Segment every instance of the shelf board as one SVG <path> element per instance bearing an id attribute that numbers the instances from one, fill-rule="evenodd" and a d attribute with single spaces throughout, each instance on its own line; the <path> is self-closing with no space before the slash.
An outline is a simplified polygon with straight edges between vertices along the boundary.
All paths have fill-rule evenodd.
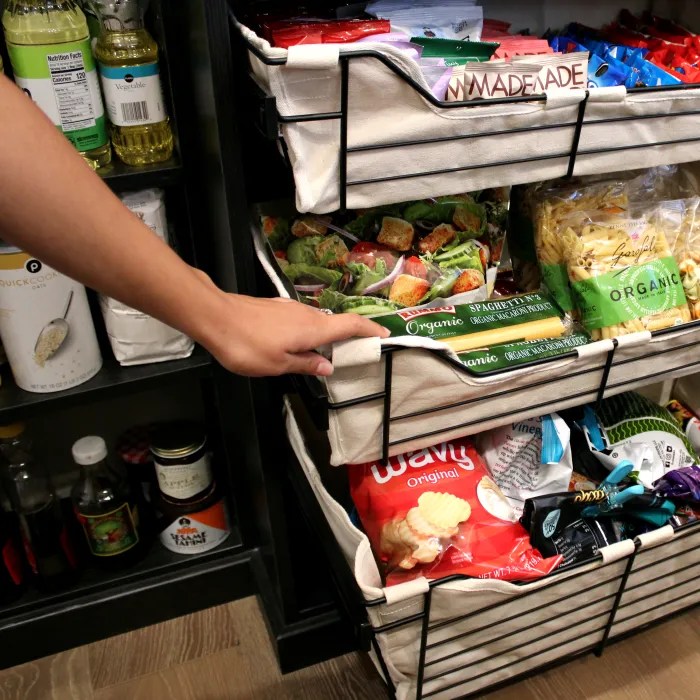
<path id="1" fill-rule="evenodd" d="M 187 556 L 174 554 L 155 541 L 147 557 L 126 571 L 110 573 L 89 569 L 85 571 L 76 585 L 61 593 L 43 594 L 33 590 L 27 591 L 19 601 L 0 610 L 0 636 L 3 652 L 0 668 L 5 668 L 131 630 L 250 595 L 255 592 L 255 583 L 250 571 L 251 551 L 243 548 L 238 531 L 234 528 L 227 540 L 218 547 L 201 555 Z M 31 646 L 25 642 L 29 639 L 33 640 Z"/>
<path id="2" fill-rule="evenodd" d="M 119 161 L 114 154 L 110 164 L 96 171 L 114 192 L 143 189 L 151 187 L 163 187 L 176 184 L 183 178 L 183 167 L 178 156 L 174 155 L 165 162 L 141 166 L 130 166 Z"/>
<path id="3" fill-rule="evenodd" d="M 109 396 L 114 396 L 147 389 L 175 378 L 187 376 L 201 376 L 210 374 L 212 366 L 211 356 L 203 348 L 196 346 L 192 355 L 185 359 L 123 368 L 111 355 L 104 354 L 104 364 L 99 373 L 89 381 L 64 391 L 48 393 L 37 393 L 27 392 L 17 387 L 8 368 L 3 371 L 0 389 L 0 423 L 9 423 L 35 413 L 38 410 L 55 410 Z"/>

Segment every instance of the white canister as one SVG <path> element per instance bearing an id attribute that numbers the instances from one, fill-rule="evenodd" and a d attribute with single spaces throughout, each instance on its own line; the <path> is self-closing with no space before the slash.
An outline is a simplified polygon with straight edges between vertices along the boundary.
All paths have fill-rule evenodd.
<path id="1" fill-rule="evenodd" d="M 44 393 L 64 390 L 89 380 L 101 369 L 102 361 L 85 289 L 82 285 L 15 247 L 0 244 L 0 335 L 17 385 L 26 391 Z"/>

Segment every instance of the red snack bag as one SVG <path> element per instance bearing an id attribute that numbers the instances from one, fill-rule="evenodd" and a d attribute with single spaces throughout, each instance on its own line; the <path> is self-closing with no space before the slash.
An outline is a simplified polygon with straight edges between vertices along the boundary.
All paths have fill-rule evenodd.
<path id="1" fill-rule="evenodd" d="M 325 22 L 299 23 L 272 30 L 274 45 L 281 48 L 288 48 L 293 45 L 317 43 L 349 43 L 354 42 L 363 37 L 371 35 L 390 32 L 390 21 L 373 19 L 371 20 L 337 20 Z"/>
<path id="2" fill-rule="evenodd" d="M 496 578 L 506 580 L 531 580 L 548 574 L 560 564 L 561 557 L 543 558 L 530 544 L 529 536 L 495 482 L 490 478 L 471 440 L 461 439 L 391 458 L 387 468 L 376 462 L 348 466 L 351 495 L 376 556 L 387 565 L 386 585 L 393 585 L 422 576 L 432 579 L 458 574 L 479 578 Z"/>

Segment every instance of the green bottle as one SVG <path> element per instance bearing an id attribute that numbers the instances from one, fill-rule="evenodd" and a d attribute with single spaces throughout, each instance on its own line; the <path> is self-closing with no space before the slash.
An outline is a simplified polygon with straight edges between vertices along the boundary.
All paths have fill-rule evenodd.
<path id="1" fill-rule="evenodd" d="M 95 64 L 91 53 L 88 29 L 85 16 L 75 0 L 8 0 L 3 16 L 3 23 L 8 51 L 17 85 L 34 101 L 73 144 L 93 169 L 110 163 L 111 153 Z"/>

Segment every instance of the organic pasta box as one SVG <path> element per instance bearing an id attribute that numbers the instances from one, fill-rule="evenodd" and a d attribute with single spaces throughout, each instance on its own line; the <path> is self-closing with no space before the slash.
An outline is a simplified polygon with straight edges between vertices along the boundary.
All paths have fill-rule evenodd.
<path id="1" fill-rule="evenodd" d="M 554 359 L 575 352 L 576 348 L 588 344 L 591 340 L 587 332 L 578 330 L 569 335 L 556 338 L 508 343 L 481 348 L 458 354 L 459 359 L 474 374 L 487 374 L 501 370 L 509 369 L 547 359 Z"/>
<path id="2" fill-rule="evenodd" d="M 426 337 L 445 342 L 456 352 L 502 343 L 560 337 L 568 330 L 567 324 L 551 299 L 539 293 L 530 293 L 517 296 L 436 308 L 418 309 L 408 309 L 376 317 L 375 321 L 390 330 L 392 336 L 415 336 Z"/>

